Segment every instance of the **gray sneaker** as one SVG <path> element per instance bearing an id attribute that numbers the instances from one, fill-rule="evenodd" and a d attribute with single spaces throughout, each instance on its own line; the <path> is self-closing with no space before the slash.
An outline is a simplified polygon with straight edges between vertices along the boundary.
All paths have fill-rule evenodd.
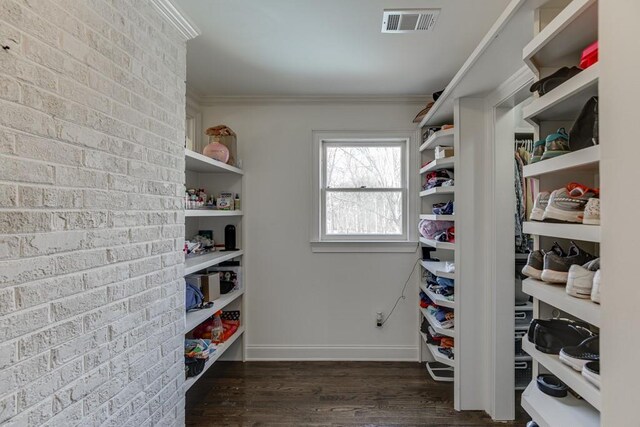
<path id="1" fill-rule="evenodd" d="M 576 264 L 579 265 L 583 265 L 595 259 L 594 256 L 582 250 L 572 241 L 569 251 L 568 256 L 563 257 L 551 252 L 545 254 L 544 259 L 544 267 L 541 276 L 542 280 L 549 283 L 555 283 L 566 284 L 568 279 L 568 273 L 571 266 Z"/>
<path id="2" fill-rule="evenodd" d="M 550 196 L 550 192 L 540 192 L 536 197 L 529 219 L 532 221 L 543 221 L 544 214 L 545 210 L 548 205 Z"/>
<path id="3" fill-rule="evenodd" d="M 544 265 L 544 258 L 545 252 L 541 250 L 537 250 L 530 253 L 527 260 L 527 264 L 522 268 L 522 274 L 535 279 L 540 280 Z M 549 252 L 554 253 L 561 257 L 565 257 L 566 255 L 564 251 L 556 241 Z"/>
<path id="4" fill-rule="evenodd" d="M 582 219 L 584 211 L 589 199 L 595 196 L 595 193 L 589 192 L 583 195 L 575 197 L 571 196 L 565 187 L 552 192 L 549 198 L 543 214 L 543 220 L 550 222 L 559 222 L 582 223 Z"/>

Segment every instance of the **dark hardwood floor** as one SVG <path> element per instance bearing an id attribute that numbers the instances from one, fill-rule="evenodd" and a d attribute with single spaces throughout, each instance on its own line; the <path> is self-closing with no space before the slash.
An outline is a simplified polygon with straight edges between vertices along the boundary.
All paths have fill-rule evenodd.
<path id="1" fill-rule="evenodd" d="M 495 423 L 483 412 L 456 412 L 453 408 L 452 384 L 432 382 L 423 364 L 394 362 L 217 362 L 186 394 L 186 424 L 190 426 L 493 426 L 525 425 L 528 418 L 520 409 L 516 423 Z"/>

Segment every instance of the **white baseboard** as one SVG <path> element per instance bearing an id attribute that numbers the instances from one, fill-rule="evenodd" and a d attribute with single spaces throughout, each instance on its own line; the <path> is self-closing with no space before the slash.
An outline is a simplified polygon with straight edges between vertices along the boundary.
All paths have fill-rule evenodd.
<path id="1" fill-rule="evenodd" d="M 276 345 L 249 345 L 246 349 L 246 361 L 295 361 L 299 360 L 318 361 L 415 361 L 419 361 L 419 349 L 415 346 L 316 346 L 312 345 L 304 346 Z"/>

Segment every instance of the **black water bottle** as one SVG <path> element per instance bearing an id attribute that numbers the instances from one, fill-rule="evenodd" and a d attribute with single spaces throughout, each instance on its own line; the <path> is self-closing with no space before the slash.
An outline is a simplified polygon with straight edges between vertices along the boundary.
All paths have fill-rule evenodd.
<path id="1" fill-rule="evenodd" d="M 236 227 L 233 225 L 227 225 L 225 228 L 225 251 L 233 251 L 237 250 L 236 247 Z"/>

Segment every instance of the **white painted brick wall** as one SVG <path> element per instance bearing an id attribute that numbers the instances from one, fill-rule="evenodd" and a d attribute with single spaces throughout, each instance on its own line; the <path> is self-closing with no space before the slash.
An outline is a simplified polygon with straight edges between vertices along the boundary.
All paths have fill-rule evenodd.
<path id="1" fill-rule="evenodd" d="M 186 46 L 176 31 L 165 22 L 147 0 L 0 0 L 0 75 L 0 422 L 3 426 L 76 425 L 146 426 L 184 425 L 183 362 L 182 352 L 184 291 L 181 240 L 184 233 L 181 197 L 184 181 L 183 137 L 184 133 Z"/>

